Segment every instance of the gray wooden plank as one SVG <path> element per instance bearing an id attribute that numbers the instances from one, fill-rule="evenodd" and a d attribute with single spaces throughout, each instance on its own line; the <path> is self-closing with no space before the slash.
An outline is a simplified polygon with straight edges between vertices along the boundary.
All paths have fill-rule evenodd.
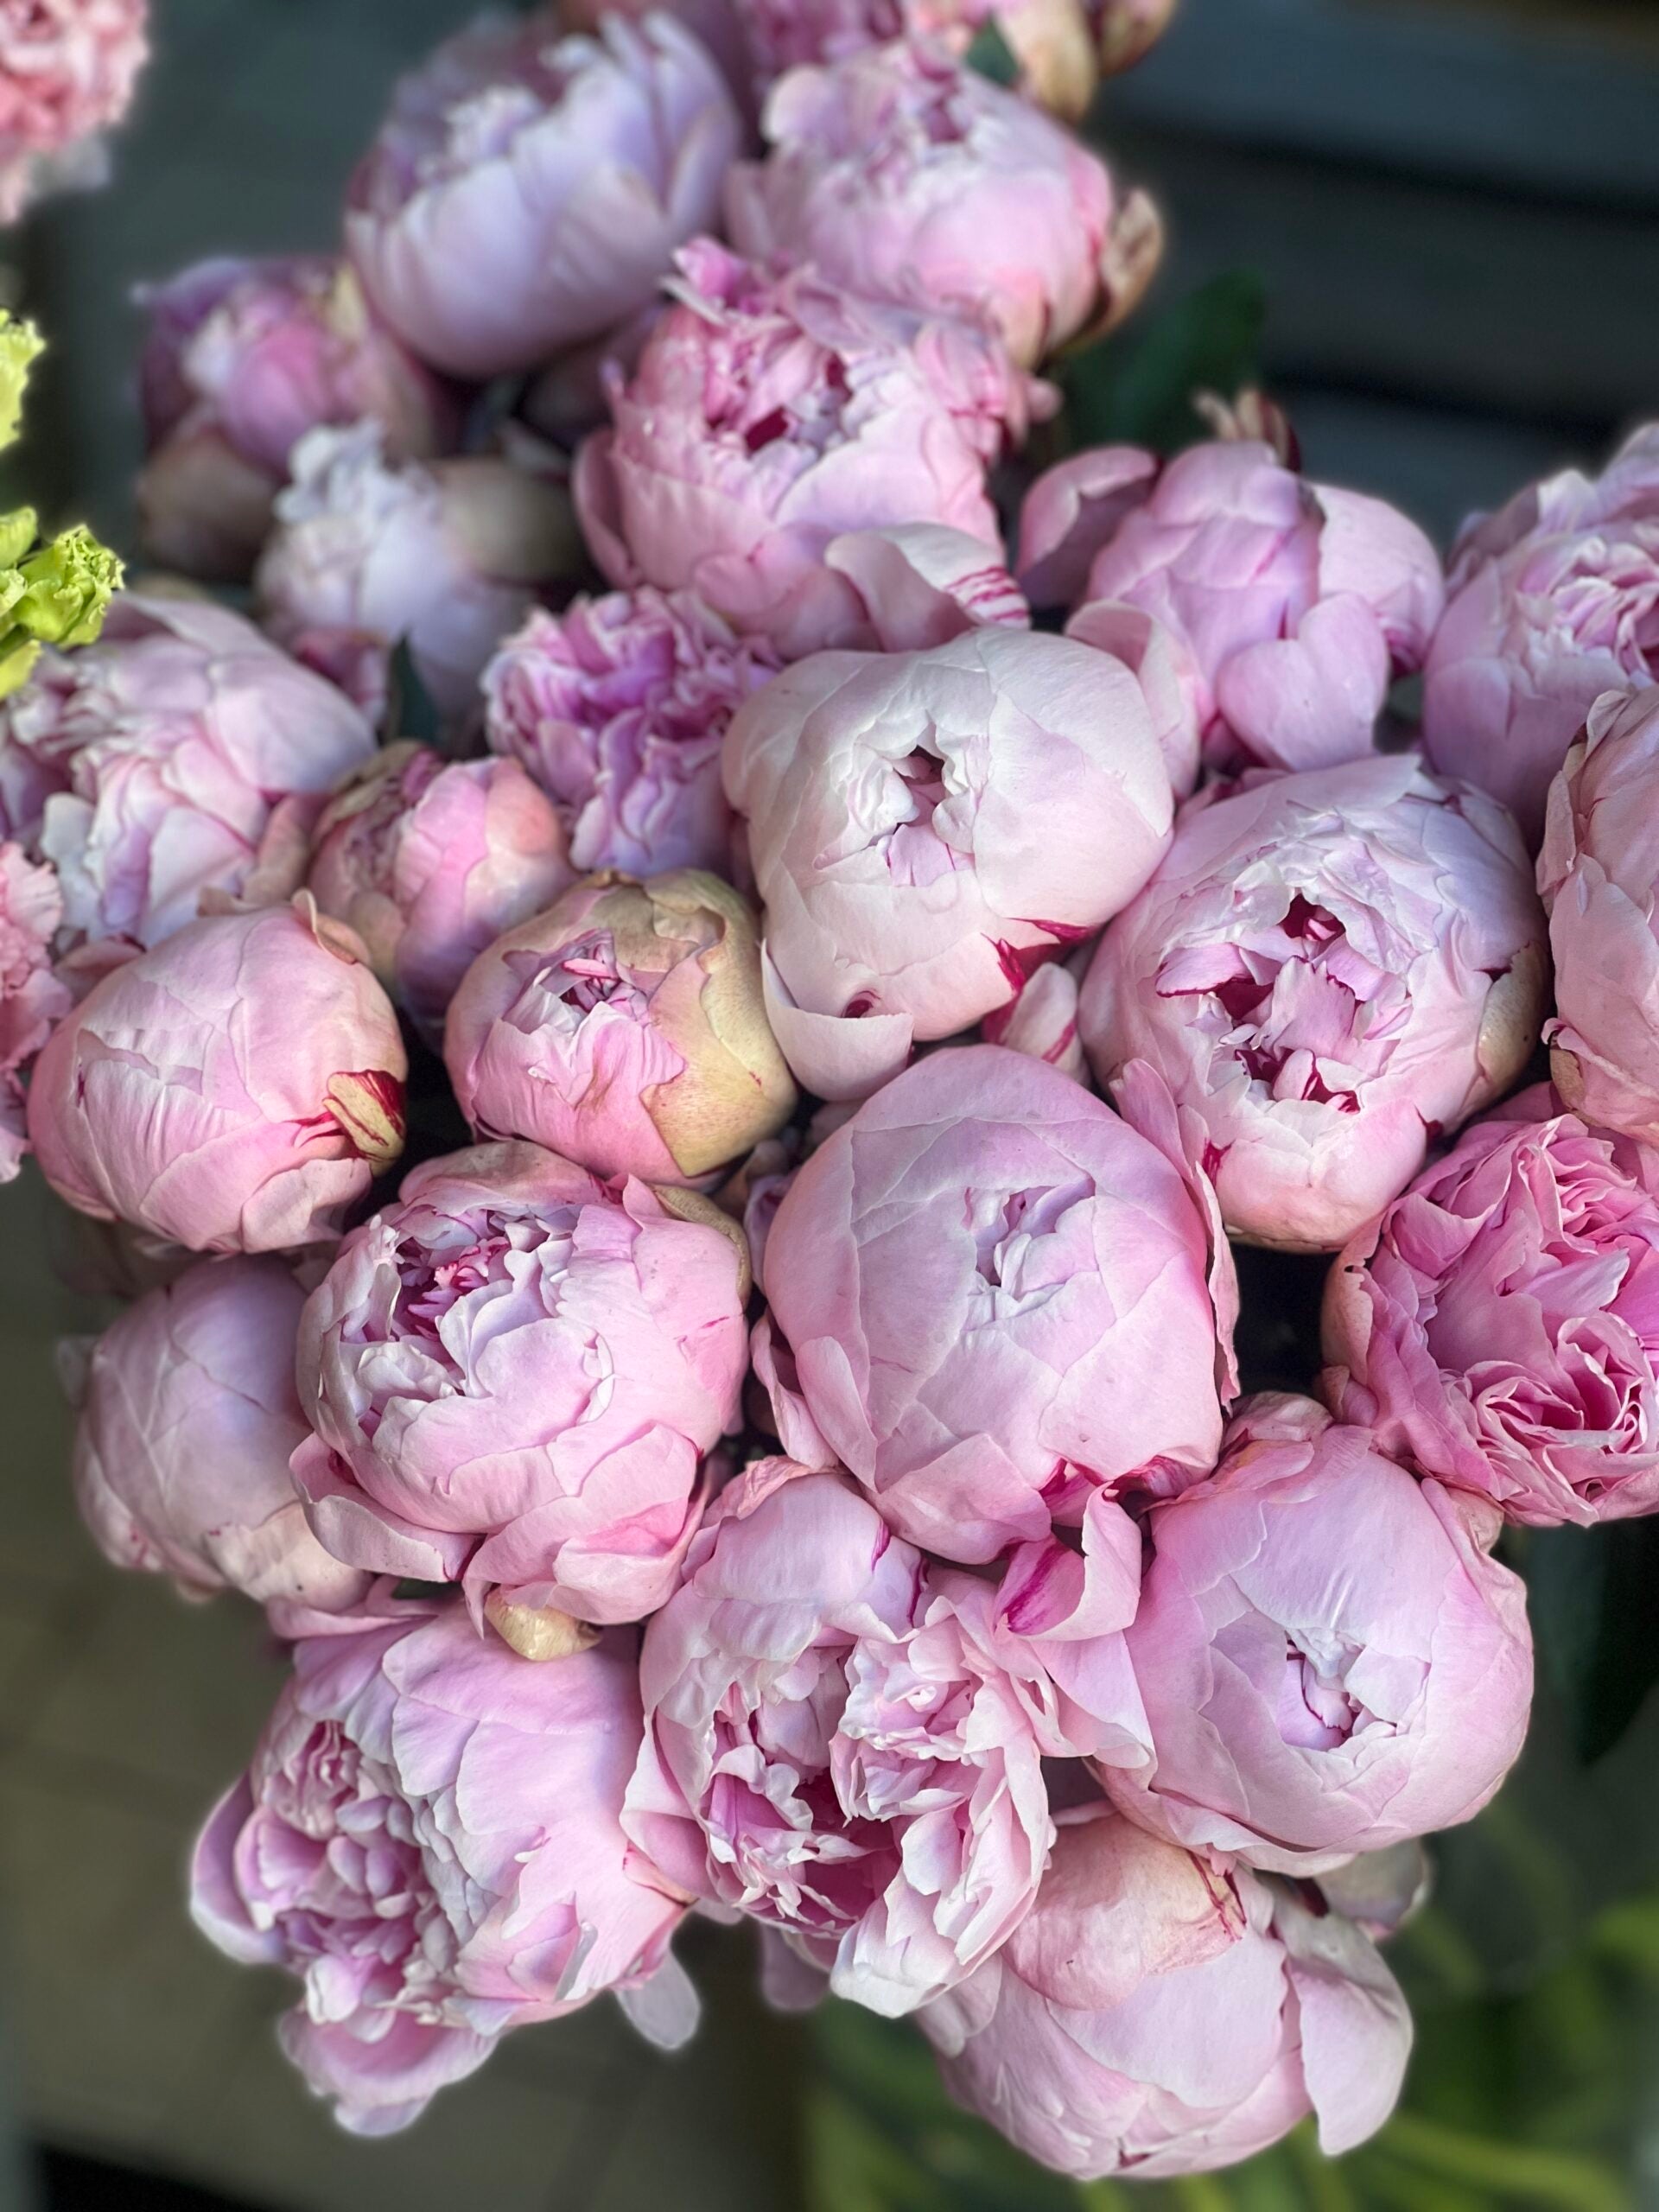
<path id="1" fill-rule="evenodd" d="M 1175 133 L 1124 127 L 1110 147 L 1127 171 L 1150 186 L 1166 211 L 1172 247 L 1160 290 L 1166 298 L 1222 270 L 1248 266 L 1261 271 L 1268 290 L 1268 364 L 1279 375 L 1535 417 L 1548 426 L 1593 430 L 1659 405 L 1659 286 L 1653 283 L 1656 232 L 1651 216 L 1543 206 L 1505 207 L 1491 195 L 1357 168 L 1347 169 Z"/>
<path id="2" fill-rule="evenodd" d="M 1356 0 L 1182 0 L 1172 30 L 1144 63 L 1108 88 L 1100 111 L 1108 134 L 1117 118 L 1520 188 L 1530 195 L 1596 196 L 1659 207 L 1659 24 L 1645 38 L 1578 0 L 1538 16 L 1502 10 L 1420 4 L 1357 4 Z"/>

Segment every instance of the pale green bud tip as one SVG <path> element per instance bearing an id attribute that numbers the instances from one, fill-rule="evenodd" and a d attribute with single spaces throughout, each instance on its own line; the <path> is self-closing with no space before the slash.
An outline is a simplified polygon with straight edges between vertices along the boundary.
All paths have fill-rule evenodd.
<path id="1" fill-rule="evenodd" d="M 32 322 L 16 321 L 0 309 L 0 448 L 13 443 L 18 435 L 24 392 L 33 363 L 44 349 L 44 342 Z"/>

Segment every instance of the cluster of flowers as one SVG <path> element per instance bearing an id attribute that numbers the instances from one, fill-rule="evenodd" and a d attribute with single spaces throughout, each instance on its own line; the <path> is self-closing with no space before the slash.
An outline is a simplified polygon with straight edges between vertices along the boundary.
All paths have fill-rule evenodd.
<path id="1" fill-rule="evenodd" d="M 1081 452 L 1028 481 L 1010 550 L 991 486 L 1053 395 L 1033 373 L 1056 346 L 1128 310 L 1157 258 L 1157 221 L 1053 116 L 1155 30 L 1160 9 L 1024 0 L 1000 15 L 1023 76 L 1003 87 L 963 59 L 983 9 L 941 0 L 709 1 L 562 35 L 540 16 L 464 33 L 404 86 L 350 194 L 342 259 L 199 268 L 155 294 L 144 499 L 152 540 L 199 575 L 253 571 L 265 632 L 187 589 L 124 599 L 98 645 L 43 658 L 0 711 L 1 1036 L 41 1170 L 71 1206 L 134 1231 L 153 1284 L 71 1368 L 81 1508 L 111 1559 L 264 1605 L 293 1670 L 247 1773 L 211 1818 L 194 1867 L 197 1919 L 227 1951 L 302 1978 L 285 2046 L 353 2128 L 395 2129 L 512 2030 L 614 1992 L 647 2033 L 677 2040 L 696 2009 L 670 1942 L 688 1910 L 753 1920 L 779 2002 L 835 1993 L 921 2025 L 954 2091 L 1036 2157 L 1076 2175 L 1185 2173 L 1243 2158 L 1314 2111 L 1327 2149 L 1360 2141 L 1390 2110 L 1410 2042 L 1406 2006 L 1376 1948 L 1421 1890 L 1420 1840 L 1485 1804 L 1522 1743 L 1533 1671 L 1522 1585 L 1492 1553 L 1503 1522 L 1582 1522 L 1659 1506 L 1659 432 L 1639 435 L 1599 482 L 1559 478 L 1465 532 L 1451 569 L 1391 507 L 1304 478 L 1281 440 Z M 1332 1254 L 1321 1397 L 1236 1396 L 1232 1239 Z M 474 1141 L 404 1173 L 405 1081 L 436 1058 Z M 459 757 L 374 735 L 400 641 L 448 717 Z M 517 376 L 538 431 L 456 452 L 471 384 Z M 1425 672 L 1421 745 L 1378 749 L 1391 683 Z M 1545 1035 L 1554 1082 L 1510 1096 Z"/>

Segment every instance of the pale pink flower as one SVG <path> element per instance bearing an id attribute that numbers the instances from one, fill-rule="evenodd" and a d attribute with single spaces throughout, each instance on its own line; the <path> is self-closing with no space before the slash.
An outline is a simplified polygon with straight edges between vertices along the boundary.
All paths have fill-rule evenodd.
<path id="1" fill-rule="evenodd" d="M 1031 1906 L 1052 1833 L 1037 1743 L 1019 1699 L 993 1652 L 995 1586 L 932 1564 L 899 1538 L 843 1476 L 760 1461 L 720 1496 L 689 1553 L 683 1585 L 647 1626 L 639 1668 L 647 1732 L 622 1816 L 628 1834 L 677 1885 L 784 1932 L 796 1953 L 828 1973 L 831 1989 L 891 2017 L 911 2012 L 968 1976 L 1005 1942 Z"/>
<path id="2" fill-rule="evenodd" d="M 399 85 L 378 137 L 352 182 L 346 218 L 346 245 L 374 306 L 419 355 L 448 372 L 480 380 L 537 365 L 557 350 L 607 332 L 651 301 L 678 246 L 715 219 L 723 176 L 739 146 L 740 121 L 722 76 L 706 48 L 664 13 L 638 23 L 608 12 L 590 36 L 563 36 L 555 10 L 543 6 L 524 19 L 487 15 L 447 42 Z"/>
<path id="3" fill-rule="evenodd" d="M 618 1816 L 641 1732 L 635 1656 L 621 1638 L 537 1665 L 474 1634 L 462 1609 L 449 1606 L 423 1620 L 304 1640 L 246 1777 L 219 1802 L 195 1849 L 190 1904 L 198 1927 L 233 1960 L 285 1967 L 303 1982 L 302 2000 L 280 2024 L 283 2050 L 354 2133 L 384 2135 L 415 2120 L 436 2090 L 475 2071 L 510 2029 L 569 2015 L 608 1989 L 677 2042 L 696 2024 L 696 2000 L 668 1949 L 686 1902 L 623 1834 Z"/>

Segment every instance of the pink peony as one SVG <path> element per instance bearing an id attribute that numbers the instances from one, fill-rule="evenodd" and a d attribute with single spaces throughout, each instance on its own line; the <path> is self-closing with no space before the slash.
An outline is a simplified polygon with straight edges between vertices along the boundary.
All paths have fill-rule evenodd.
<path id="1" fill-rule="evenodd" d="M 286 906 L 200 920 L 105 976 L 54 1032 L 36 1065 L 29 1095 L 29 1133 L 48 1183 L 73 1207 L 100 1218 L 118 1217 L 194 1250 L 225 1253 L 298 1247 L 337 1237 L 344 1214 L 402 1150 L 405 1054 L 393 1011 L 349 931 L 318 919 L 308 899 Z"/>
<path id="2" fill-rule="evenodd" d="M 447 42 L 399 85 L 378 137 L 352 183 L 346 219 L 346 245 L 375 308 L 418 354 L 443 370 L 480 380 L 535 366 L 559 349 L 599 335 L 649 302 L 677 246 L 715 220 L 725 171 L 739 148 L 740 120 L 718 67 L 698 41 L 664 14 L 638 23 L 609 15 L 589 37 L 563 37 L 551 8 L 539 8 L 524 21 L 488 15 Z"/>
<path id="3" fill-rule="evenodd" d="M 755 79 L 762 87 L 795 66 L 834 62 L 902 37 L 937 40 L 960 55 L 993 20 L 1021 67 L 1021 87 L 1043 105 L 1074 121 L 1080 118 L 1095 89 L 1098 67 L 1084 0 L 729 0 L 746 37 Z"/>
<path id="4" fill-rule="evenodd" d="M 492 1145 L 428 1163 L 405 1178 L 400 1198 L 348 1237 L 303 1317 L 299 1357 L 301 1397 L 317 1434 L 296 1454 L 295 1474 L 320 1537 L 338 1557 L 386 1574 L 465 1582 L 475 1615 L 486 1599 L 604 1622 L 637 1619 L 664 1602 L 699 1516 L 698 1462 L 734 1420 L 744 1369 L 747 1271 L 738 1230 L 705 1201 L 629 1181 L 618 1189 L 531 1144 Z"/>
<path id="5" fill-rule="evenodd" d="M 1154 1839 L 1100 1805 L 1059 1815 L 1054 1851 L 1034 1907 L 995 1959 L 920 2016 L 951 2094 L 1041 2164 L 1084 2181 L 1118 2174 L 1139 2180 L 1206 2171 L 1249 2158 L 1316 2111 L 1321 2149 L 1333 2157 L 1364 2140 L 1385 2120 L 1399 2093 L 1412 2035 L 1406 2000 L 1370 1942 L 1338 1916 L 1315 1916 L 1285 1888 Z"/>
<path id="6" fill-rule="evenodd" d="M 1424 686 L 1424 743 L 1434 766 L 1484 788 L 1512 809 L 1534 846 L 1541 832 L 1548 789 L 1595 700 L 1605 690 L 1643 690 L 1659 678 L 1659 423 L 1638 429 L 1597 480 L 1570 470 L 1523 491 L 1496 514 L 1467 524 L 1452 555 L 1450 602 L 1433 642 Z"/>
<path id="7" fill-rule="evenodd" d="M 503 936 L 474 962 L 450 1008 L 443 1049 L 458 1104 L 480 1137 L 528 1139 L 607 1176 L 633 1175 L 657 1184 L 712 1180 L 777 1130 L 794 1111 L 796 1090 L 764 1014 L 758 937 L 752 910 L 729 886 L 703 872 L 683 870 L 643 882 L 603 874 L 580 882 L 546 912 Z"/>
<path id="8" fill-rule="evenodd" d="M 1294 1249 L 1334 1249 L 1410 1181 L 1433 1140 L 1508 1089 L 1535 1046 L 1546 991 L 1542 918 L 1514 823 L 1480 793 L 1436 782 L 1408 754 L 1296 775 L 1249 777 L 1234 796 L 1193 801 L 1179 818 L 1173 846 L 1148 887 L 1107 930 L 1082 992 L 1080 1026 L 1097 1077 L 1114 1083 L 1133 1060 L 1149 1060 L 1198 1123 L 1229 1230 L 1251 1241 Z"/>
<path id="9" fill-rule="evenodd" d="M 862 296 L 995 322 L 1015 361 L 1029 368 L 1089 326 L 1122 319 L 1156 271 L 1159 226 L 1144 194 L 1124 200 L 1099 156 L 1029 103 L 952 59 L 942 47 L 911 41 L 865 50 L 830 67 L 793 70 L 772 92 L 763 117 L 769 157 L 734 167 L 726 187 L 727 217 L 734 247 L 755 262 L 810 261 L 823 277 Z"/>
<path id="10" fill-rule="evenodd" d="M 619 1639 L 539 1667 L 475 1636 L 458 1607 L 417 1622 L 304 1641 L 245 1777 L 219 1802 L 195 1849 L 191 1907 L 198 1926 L 234 1960 L 285 1967 L 302 1980 L 304 1996 L 280 2028 L 284 2051 L 354 2133 L 385 2135 L 414 2120 L 436 2090 L 475 2071 L 509 2029 L 572 2013 L 605 1990 L 619 1991 L 681 2040 L 695 2018 L 695 2002 L 667 1948 L 685 1903 L 622 1833 L 618 1816 L 642 1727 L 633 1653 Z"/>
<path id="11" fill-rule="evenodd" d="M 15 1179 L 29 1148 L 21 1077 L 73 1004 L 69 989 L 52 971 L 52 947 L 61 924 L 63 899 L 54 873 L 48 866 L 34 864 L 16 842 L 0 842 L 0 1184 Z"/>
<path id="12" fill-rule="evenodd" d="M 725 872 L 729 867 L 730 818 L 719 774 L 721 739 L 734 709 L 775 671 L 777 663 L 762 645 L 741 640 L 690 594 L 664 594 L 648 588 L 577 599 L 559 616 L 539 609 L 501 646 L 484 673 L 486 731 L 492 751 L 516 756 L 552 799 L 569 828 L 572 862 L 581 871 L 613 868 L 646 876 L 683 866 Z"/>
<path id="13" fill-rule="evenodd" d="M 1591 1122 L 1659 1142 L 1659 936 L 1655 928 L 1656 889 L 1659 887 L 1659 690 L 1606 694 L 1595 702 L 1551 790 L 1538 880 L 1548 912 L 1557 1018 L 1546 1029 L 1554 1082 L 1565 1103 Z"/>
<path id="14" fill-rule="evenodd" d="M 294 1383 L 295 1344 L 305 1293 L 284 1261 L 264 1256 L 201 1261 L 130 1306 L 92 1345 L 80 1385 L 73 1471 L 80 1514 L 105 1555 L 118 1567 L 169 1574 L 188 1595 L 207 1596 L 231 1587 L 254 1599 L 337 1611 L 364 1597 L 369 1578 L 333 1560 L 311 1533 L 289 1474 L 289 1458 L 308 1433 Z"/>
<path id="15" fill-rule="evenodd" d="M 1494 1795 L 1525 1738 L 1534 1673 L 1522 1584 L 1488 1554 L 1499 1524 L 1492 1509 L 1384 1459 L 1367 1431 L 1336 1426 L 1310 1400 L 1264 1397 L 1247 1402 L 1231 1424 L 1215 1477 L 1152 1509 L 1140 1607 L 1124 1636 L 1147 1737 L 1140 1764 L 1116 1756 L 1099 1770 L 1113 1801 L 1139 1823 L 1186 1847 L 1235 1853 L 1261 1869 L 1304 1875 L 1471 1818 Z"/>
<path id="16" fill-rule="evenodd" d="M 378 979 L 429 1039 L 440 1039 L 446 1010 L 471 962 L 499 936 L 549 905 L 571 881 L 564 829 L 554 808 L 515 761 L 490 760 L 448 763 L 428 747 L 401 743 L 385 749 L 334 798 L 320 823 L 310 860 L 308 885 L 322 912 L 348 925 L 361 938 Z"/>
<path id="17" fill-rule="evenodd" d="M 769 276 L 704 238 L 681 252 L 675 304 L 652 330 L 632 378 L 611 378 L 613 426 L 586 441 L 574 480 L 578 509 L 594 555 L 612 582 L 693 591 L 743 634 L 766 636 L 786 658 L 861 638 L 868 617 L 854 584 L 825 565 L 825 548 L 842 533 L 919 523 L 942 524 L 996 548 L 1000 535 L 984 480 L 1009 434 L 1020 434 L 1034 391 L 997 342 L 972 326 L 856 299 L 805 268 Z"/>
<path id="18" fill-rule="evenodd" d="M 556 483 L 504 460 L 483 455 L 392 467 L 385 461 L 380 427 L 365 422 L 346 430 L 319 429 L 302 438 L 293 456 L 293 480 L 275 503 L 277 524 L 259 561 L 254 584 L 266 626 L 297 653 L 315 636 L 366 635 L 387 649 L 405 641 L 416 673 L 442 715 L 459 720 L 476 705 L 480 677 L 502 639 L 521 623 L 541 591 L 574 569 L 579 553 L 566 496 Z"/>
<path id="19" fill-rule="evenodd" d="M 1061 464 L 1061 484 L 1052 493 L 1040 479 L 1027 498 L 1022 527 L 1021 571 L 1040 561 L 1050 576 L 1069 577 L 1076 563 L 1068 538 L 1091 539 L 1116 515 L 1116 524 L 1093 556 L 1085 592 L 1090 602 L 1126 603 L 1157 619 L 1174 639 L 1192 703 L 1211 753 L 1285 770 L 1328 766 L 1369 753 L 1391 677 L 1421 667 L 1443 604 L 1440 564 L 1424 533 L 1383 501 L 1310 483 L 1281 463 L 1267 444 L 1235 439 L 1192 448 L 1147 476 L 1136 449 L 1109 449 Z M 1068 529 L 1064 515 L 1074 499 L 1078 508 Z"/>
<path id="20" fill-rule="evenodd" d="M 206 892 L 254 902 L 288 896 L 302 874 L 305 839 L 332 786 L 372 756 L 374 734 L 360 715 L 329 686 L 297 665 L 239 616 L 202 600 L 123 594 L 112 606 L 99 643 L 67 654 L 46 651 L 28 682 L 0 703 L 0 807 L 12 832 L 56 866 L 63 892 L 65 944 L 111 940 L 150 948 L 198 917 Z"/>
<path id="21" fill-rule="evenodd" d="M 371 419 L 381 424 L 393 461 L 451 449 L 461 429 L 455 397 L 368 312 L 353 271 L 330 256 L 286 256 L 256 259 L 218 257 L 194 264 L 160 286 L 142 288 L 137 297 L 151 318 L 140 370 L 149 454 L 137 492 L 146 550 L 161 565 L 213 580 L 245 578 L 270 528 L 271 501 L 286 480 L 291 448 L 310 429 Z"/>
<path id="22" fill-rule="evenodd" d="M 124 116 L 149 50 L 147 0 L 0 0 L 0 221 L 15 222 L 32 200 L 56 187 L 101 183 L 107 171 L 99 136 Z"/>
<path id="23" fill-rule="evenodd" d="M 947 1037 L 1011 1002 L 1034 967 L 1096 929 L 1141 889 L 1166 848 L 1173 810 L 1168 773 L 1142 687 L 1124 664 L 1074 641 L 988 626 L 921 654 L 821 654 L 788 671 L 740 711 L 726 739 L 726 787 L 747 821 L 749 855 L 766 913 L 768 1012 L 791 1067 L 807 1087 L 829 1098 L 861 1096 L 902 1066 L 913 1042 Z"/>
<path id="24" fill-rule="evenodd" d="M 1510 1519 L 1541 1525 L 1621 1517 L 1659 1509 L 1659 1154 L 1631 1139 L 1589 1128 L 1541 1085 L 1521 1095 L 1478 1125 L 1350 1244 L 1327 1281 L 1325 1327 L 1328 1396 L 1342 1417 L 1374 1428 L 1380 1446 L 1438 1478 L 1490 1497 Z"/>
<path id="25" fill-rule="evenodd" d="M 932 1053 L 870 1099 L 798 1172 L 766 1236 L 763 1284 L 803 1406 L 830 1448 L 868 1489 L 899 1534 L 946 1556 L 975 1563 L 1082 1520 L 1094 1492 L 1168 1491 L 1207 1473 L 1221 1439 L 1218 1383 L 1227 1367 L 1231 1265 L 1197 1193 L 1156 1145 L 1058 1071 L 1014 1052 L 980 1046 Z"/>
<path id="26" fill-rule="evenodd" d="M 1007 1940 L 1033 1902 L 1052 1834 L 1037 1741 L 992 1648 L 995 1586 L 924 1560 L 843 1478 L 775 1459 L 758 1462 L 720 1497 L 688 1555 L 683 1584 L 645 1630 L 640 1669 L 646 1736 L 623 1813 L 626 1832 L 677 1885 L 782 1931 L 799 1956 L 828 1972 L 832 1990 L 891 2017 L 911 2012 L 971 1974 Z"/>

